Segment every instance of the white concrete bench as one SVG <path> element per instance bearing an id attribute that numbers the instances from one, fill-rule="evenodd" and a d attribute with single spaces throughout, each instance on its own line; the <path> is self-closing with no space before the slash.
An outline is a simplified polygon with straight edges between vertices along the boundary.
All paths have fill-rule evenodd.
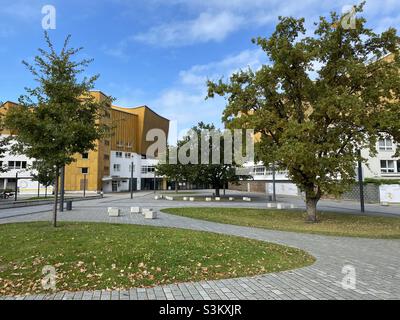
<path id="1" fill-rule="evenodd" d="M 139 207 L 131 207 L 130 212 L 133 213 L 139 214 L 141 212 L 141 208 Z"/>
<path id="2" fill-rule="evenodd" d="M 156 219 L 157 217 L 157 213 L 151 209 L 146 209 L 142 210 L 144 211 L 144 218 L 147 219 Z"/>
<path id="3" fill-rule="evenodd" d="M 188 201 L 188 197 L 183 197 L 183 201 Z"/>
<path id="4" fill-rule="evenodd" d="M 166 195 L 165 199 L 171 201 L 175 200 L 174 199 L 173 197 L 167 196 Z"/>
<path id="5" fill-rule="evenodd" d="M 119 217 L 120 215 L 120 209 L 118 208 L 112 207 L 108 207 L 108 215 L 111 217 Z"/>
<path id="6" fill-rule="evenodd" d="M 220 201 L 222 199 L 219 197 L 215 197 L 215 201 Z"/>
<path id="7" fill-rule="evenodd" d="M 243 201 L 251 202 L 251 198 L 247 197 L 243 197 Z"/>
<path id="8" fill-rule="evenodd" d="M 212 200 L 212 198 L 210 197 L 206 197 L 205 200 L 207 202 L 211 202 Z"/>
<path id="9" fill-rule="evenodd" d="M 234 201 L 234 197 L 229 197 L 229 201 Z"/>
<path id="10" fill-rule="evenodd" d="M 277 209 L 280 210 L 285 209 L 285 205 L 282 203 L 277 203 Z"/>
<path id="11" fill-rule="evenodd" d="M 190 197 L 189 200 L 190 201 L 192 202 L 196 200 L 195 199 L 194 197 Z"/>
<path id="12" fill-rule="evenodd" d="M 267 203 L 267 208 L 275 208 L 276 206 L 276 204 L 274 203 Z"/>

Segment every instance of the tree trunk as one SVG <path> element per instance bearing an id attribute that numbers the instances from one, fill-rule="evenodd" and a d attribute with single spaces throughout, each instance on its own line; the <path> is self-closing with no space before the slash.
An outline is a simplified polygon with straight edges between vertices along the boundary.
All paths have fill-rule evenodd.
<path id="1" fill-rule="evenodd" d="M 47 198 L 47 189 L 48 187 L 46 185 L 45 190 L 45 198 Z"/>
<path id="2" fill-rule="evenodd" d="M 314 198 L 310 198 L 306 199 L 307 218 L 307 222 L 317 222 L 317 207 L 318 199 Z"/>
<path id="3" fill-rule="evenodd" d="M 220 188 L 219 187 L 215 187 L 215 193 L 216 197 L 219 197 L 220 195 Z"/>
<path id="4" fill-rule="evenodd" d="M 176 181 L 175 184 L 175 192 L 178 193 L 178 181 Z"/>
<path id="5" fill-rule="evenodd" d="M 57 167 L 56 171 L 56 175 L 54 193 L 54 199 L 53 216 L 53 227 L 57 227 L 57 212 L 58 206 L 57 208 L 58 202 L 58 198 L 59 180 L 59 170 Z"/>

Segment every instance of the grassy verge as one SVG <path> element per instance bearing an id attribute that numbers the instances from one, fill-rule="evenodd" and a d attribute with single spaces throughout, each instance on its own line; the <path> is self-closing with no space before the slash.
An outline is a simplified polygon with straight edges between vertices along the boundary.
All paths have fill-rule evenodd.
<path id="1" fill-rule="evenodd" d="M 166 192 L 160 192 L 160 194 L 165 195 L 173 196 L 174 195 L 180 196 L 181 195 L 197 195 L 200 193 L 197 193 L 189 191 L 179 191 L 178 193 L 174 191 L 168 191 Z"/>
<path id="2" fill-rule="evenodd" d="M 162 211 L 172 214 L 221 223 L 255 227 L 270 229 L 328 235 L 357 237 L 380 238 L 389 238 L 400 239 L 400 218 L 364 216 L 347 214 L 325 213 L 319 213 L 319 222 L 315 224 L 305 223 L 305 214 L 300 211 L 293 211 L 262 209 L 230 208 L 170 208 Z"/>
<path id="3" fill-rule="evenodd" d="M 57 291 L 67 290 L 71 291 L 84 290 L 142 287 L 171 283 L 246 276 L 291 269 L 312 264 L 315 258 L 300 250 L 265 242 L 217 234 L 179 229 L 142 226 L 93 223 L 60 223 L 60 227 L 55 229 L 45 222 L 0 225 L 0 295 L 35 293 L 44 292 L 41 285 L 43 267 L 49 265 L 56 269 L 56 285 Z"/>
<path id="4" fill-rule="evenodd" d="M 242 202 L 242 198 L 236 197 L 234 200 L 230 201 L 229 201 L 229 197 L 227 197 L 221 196 L 219 201 L 217 201 L 215 200 L 215 196 L 209 195 L 204 195 L 200 196 L 196 195 L 192 195 L 193 199 L 194 197 L 194 202 L 206 202 L 205 198 L 207 197 L 212 198 L 212 202 L 217 202 L 215 203 L 223 202 Z M 179 194 L 177 195 L 168 194 L 170 195 L 167 196 L 172 196 L 175 202 L 176 201 L 183 201 L 184 196 L 185 197 L 189 198 L 190 196 L 191 195 L 187 195 L 183 196 Z"/>

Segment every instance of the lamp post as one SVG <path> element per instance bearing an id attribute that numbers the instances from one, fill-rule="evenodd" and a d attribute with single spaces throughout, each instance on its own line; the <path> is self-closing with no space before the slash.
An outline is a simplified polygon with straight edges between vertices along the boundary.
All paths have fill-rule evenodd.
<path id="1" fill-rule="evenodd" d="M 130 186 L 130 196 L 132 200 L 133 198 L 133 174 L 134 164 L 135 163 L 131 162 L 131 171 Z"/>
<path id="2" fill-rule="evenodd" d="M 272 170 L 273 186 L 273 201 L 276 202 L 276 176 L 275 165 L 273 162 L 272 166 Z"/>
<path id="3" fill-rule="evenodd" d="M 358 161 L 358 178 L 360 194 L 360 200 L 361 212 L 365 212 L 365 207 L 364 192 L 363 175 L 361 157 L 361 151 L 359 148 L 358 153 L 359 158 Z"/>
<path id="4" fill-rule="evenodd" d="M 15 191 L 14 189 L 15 193 L 14 196 L 14 200 L 16 203 L 18 196 L 17 197 L 18 191 L 18 171 L 16 172 L 15 185 Z"/>
<path id="5" fill-rule="evenodd" d="M 83 173 L 84 178 L 83 185 L 83 197 L 86 197 L 86 174 L 87 176 L 86 172 L 84 175 Z"/>
<path id="6" fill-rule="evenodd" d="M 154 185 L 154 193 L 156 193 L 156 170 L 154 166 L 154 181 L 153 179 L 154 183 L 153 181 Z"/>
<path id="7" fill-rule="evenodd" d="M 64 210 L 64 203 L 65 185 L 65 167 L 64 165 L 61 169 L 60 182 L 60 201 L 59 208 L 60 212 L 63 212 Z"/>

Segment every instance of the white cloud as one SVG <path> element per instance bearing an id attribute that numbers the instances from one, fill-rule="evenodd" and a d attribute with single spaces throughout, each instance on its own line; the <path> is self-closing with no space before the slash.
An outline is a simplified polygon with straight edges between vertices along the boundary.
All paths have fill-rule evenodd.
<path id="1" fill-rule="evenodd" d="M 154 45 L 165 46 L 181 46 L 195 43 L 199 43 L 213 41 L 217 42 L 223 40 L 230 33 L 238 29 L 243 22 L 242 18 L 231 13 L 224 11 L 224 12 L 213 14 L 206 12 L 201 13 L 196 19 L 192 20 L 175 22 L 168 24 L 164 24 L 150 28 L 148 31 L 135 35 L 132 39 L 142 42 Z"/>
<path id="2" fill-rule="evenodd" d="M 185 8 L 188 13 L 197 14 L 197 18 L 193 20 L 180 20 L 155 26 L 144 32 L 134 36 L 135 40 L 152 45 L 163 46 L 181 46 L 210 41 L 220 41 L 241 28 L 259 27 L 276 23 L 278 16 L 284 16 L 305 17 L 308 30 L 313 27 L 313 22 L 318 21 L 320 15 L 328 16 L 331 11 L 341 12 L 344 6 L 360 2 L 361 1 L 338 0 L 333 3 L 329 1 L 311 0 L 304 0 L 300 2 L 296 0 L 283 1 L 279 0 L 200 0 L 172 0 L 168 1 L 162 0 L 153 0 L 148 3 L 157 8 L 172 8 L 177 5 L 181 8 Z M 393 14 L 400 10 L 400 1 L 394 0 L 367 1 L 364 14 L 378 32 L 391 26 L 399 27 L 399 18 Z"/>
<path id="3" fill-rule="evenodd" d="M 207 64 L 192 66 L 189 70 L 184 70 L 179 73 L 180 77 L 181 83 L 187 85 L 201 86 L 204 87 L 206 80 L 211 79 L 213 80 L 218 79 L 222 76 L 226 77 L 240 69 L 245 69 L 249 67 L 253 69 L 258 69 L 264 61 L 265 53 L 260 49 L 256 49 L 252 50 L 245 50 L 236 55 L 229 56 L 220 61 L 214 62 Z"/>
<path id="4" fill-rule="evenodd" d="M 214 99 L 204 100 L 207 94 L 206 81 L 208 79 L 216 80 L 222 77 L 227 78 L 234 72 L 249 67 L 253 69 L 259 69 L 262 64 L 266 62 L 266 55 L 259 49 L 253 50 L 246 50 L 234 55 L 228 56 L 221 60 L 201 65 L 196 65 L 186 70 L 182 70 L 179 74 L 179 78 L 176 84 L 166 89 L 155 99 L 151 103 L 160 113 L 172 120 L 177 120 L 179 129 L 189 128 L 201 120 L 207 122 L 212 122 L 218 127 L 223 127 L 220 119 L 225 105 L 225 99 L 218 97 Z"/>
<path id="5" fill-rule="evenodd" d="M 234 55 L 230 55 L 218 61 L 214 61 L 207 64 L 195 65 L 185 70 L 180 71 L 176 82 L 172 85 L 163 89 L 158 95 L 151 97 L 141 90 L 133 89 L 125 84 L 111 83 L 109 85 L 110 90 L 115 92 L 119 91 L 119 96 L 116 102 L 117 105 L 130 107 L 145 104 L 152 108 L 157 112 L 171 120 L 177 120 L 179 131 L 183 129 L 189 129 L 200 121 L 209 123 L 213 123 L 218 127 L 223 128 L 221 121 L 222 112 L 226 104 L 225 100 L 220 97 L 213 99 L 206 100 L 207 91 L 206 82 L 207 79 L 217 80 L 223 76 L 226 80 L 233 72 L 250 67 L 256 69 L 260 68 L 262 64 L 266 62 L 266 56 L 261 49 L 255 49 L 253 50 L 245 50 Z"/>

